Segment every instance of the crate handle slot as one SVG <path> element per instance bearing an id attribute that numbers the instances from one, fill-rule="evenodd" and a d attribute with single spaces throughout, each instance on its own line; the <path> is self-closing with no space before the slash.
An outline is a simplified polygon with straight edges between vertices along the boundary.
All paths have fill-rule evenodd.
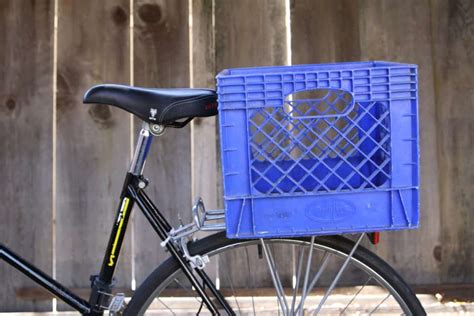
<path id="1" fill-rule="evenodd" d="M 355 104 L 353 94 L 347 90 L 330 88 L 320 88 L 318 89 L 309 89 L 295 92 L 286 96 L 284 106 L 284 112 L 292 119 L 300 120 L 305 119 L 338 118 L 337 117 L 347 116 L 353 109 Z"/>

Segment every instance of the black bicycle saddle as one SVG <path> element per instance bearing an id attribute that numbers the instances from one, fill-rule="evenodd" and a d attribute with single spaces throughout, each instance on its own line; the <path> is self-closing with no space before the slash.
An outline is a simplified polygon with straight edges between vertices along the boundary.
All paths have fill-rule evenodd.
<path id="1" fill-rule="evenodd" d="M 217 96 L 215 91 L 207 89 L 173 89 L 175 88 L 165 89 L 143 88 L 123 85 L 107 84 L 102 84 L 91 87 L 85 94 L 83 100 L 84 103 L 91 103 L 104 104 L 116 106 L 136 115 L 141 119 L 149 123 L 170 126 L 176 126 L 175 121 L 182 119 L 191 119 L 197 117 L 205 117 L 212 116 L 217 114 Z"/>

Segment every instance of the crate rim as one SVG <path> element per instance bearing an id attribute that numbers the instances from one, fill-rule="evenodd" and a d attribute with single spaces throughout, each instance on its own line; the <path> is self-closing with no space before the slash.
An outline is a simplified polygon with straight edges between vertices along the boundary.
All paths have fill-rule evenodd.
<path id="1" fill-rule="evenodd" d="M 247 67 L 225 68 L 217 74 L 216 79 L 227 77 L 239 77 L 247 75 L 255 75 L 254 71 L 260 71 L 260 75 L 275 74 L 279 74 L 279 71 L 286 72 L 297 71 L 298 68 L 313 67 L 322 67 L 326 66 L 331 67 L 337 67 L 344 66 L 348 67 L 353 66 L 358 70 L 371 69 L 375 67 L 398 68 L 403 68 L 408 67 L 417 69 L 419 65 L 415 64 L 380 60 L 367 60 L 363 61 L 341 62 L 309 64 L 279 65 L 275 66 L 270 65 L 266 66 L 251 67 Z M 302 68 L 301 72 L 309 72 L 330 71 L 333 69 L 320 69 L 312 71 L 304 70 Z M 332 71 L 343 71 L 335 69 Z M 230 73 L 234 71 L 238 73 Z"/>

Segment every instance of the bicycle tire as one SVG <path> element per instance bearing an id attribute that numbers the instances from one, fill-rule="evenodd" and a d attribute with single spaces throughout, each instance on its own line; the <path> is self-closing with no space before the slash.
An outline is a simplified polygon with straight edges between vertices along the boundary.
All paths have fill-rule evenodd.
<path id="1" fill-rule="evenodd" d="M 359 245 L 353 256 L 354 259 L 370 268 L 387 282 L 396 292 L 406 305 L 409 311 L 407 314 L 418 315 L 426 315 L 424 309 L 414 293 L 408 285 L 394 269 L 376 255 L 364 247 Z M 127 306 L 124 315 L 143 315 L 147 307 L 157 294 L 156 291 L 176 273 L 180 269 L 178 264 L 171 256 L 152 272 L 145 280 L 135 292 Z M 231 239 L 226 239 L 224 231 L 207 237 L 189 244 L 189 250 L 192 255 L 198 254 L 202 255 L 215 252 L 221 249 L 226 249 L 231 246 L 255 242 L 255 240 Z M 338 252 L 348 254 L 353 249 L 354 241 L 341 236 L 320 236 L 315 238 L 315 245 L 333 249 Z M 309 243 L 311 238 L 290 238 L 268 239 L 274 242 L 282 242 Z"/>

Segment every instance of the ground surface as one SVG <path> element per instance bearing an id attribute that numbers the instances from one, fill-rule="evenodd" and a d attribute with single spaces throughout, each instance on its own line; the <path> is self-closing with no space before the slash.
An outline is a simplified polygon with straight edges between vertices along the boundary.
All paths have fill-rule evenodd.
<path id="1" fill-rule="evenodd" d="M 474 315 L 474 303 L 464 302 L 440 302 L 436 296 L 423 294 L 418 296 L 424 307 L 428 315 Z M 70 312 L 58 312 L 56 313 L 0 313 L 1 316 L 36 316 L 79 315 L 78 313 Z M 190 310 L 186 308 L 193 307 L 192 300 L 184 298 L 174 298 L 176 304 L 178 299 L 182 308 L 179 315 L 194 315 L 194 309 Z M 252 304 L 248 298 L 239 298 L 239 306 L 241 310 L 241 315 L 253 315 Z M 385 302 L 383 307 L 376 312 L 377 315 L 399 315 L 398 311 L 391 308 L 391 302 Z M 339 315 L 341 311 L 341 307 L 337 304 L 330 304 L 324 311 L 323 315 Z M 159 315 L 172 315 L 163 305 L 158 303 L 154 312 L 149 314 L 150 316 Z M 274 302 L 264 298 L 257 298 L 255 304 L 261 308 L 265 306 L 274 305 Z M 367 296 L 365 301 L 369 307 L 373 300 L 377 300 L 380 298 Z M 367 308 L 366 312 L 358 313 L 358 315 L 370 314 L 372 308 Z M 277 310 L 264 314 L 266 315 L 277 314 Z M 312 315 L 311 310 L 307 310 L 304 315 Z M 351 311 L 347 310 L 344 315 L 352 315 Z"/>

